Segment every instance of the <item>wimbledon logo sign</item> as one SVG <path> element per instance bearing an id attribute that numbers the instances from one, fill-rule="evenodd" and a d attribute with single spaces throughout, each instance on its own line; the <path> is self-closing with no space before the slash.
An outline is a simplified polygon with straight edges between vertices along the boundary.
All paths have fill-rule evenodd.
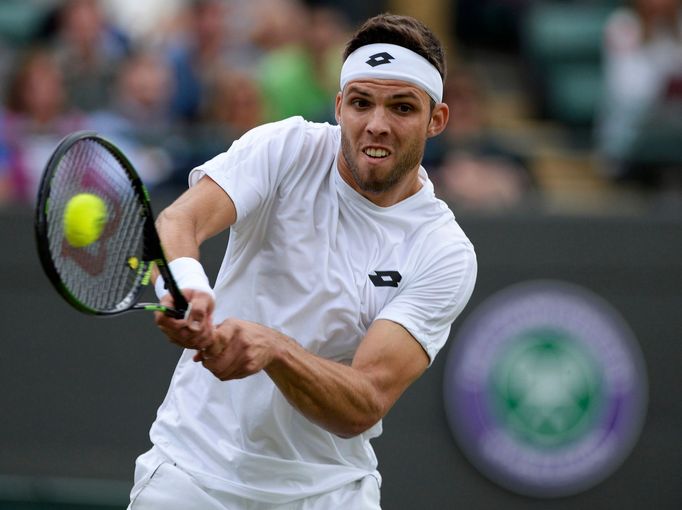
<path id="1" fill-rule="evenodd" d="M 491 297 L 470 315 L 460 330 L 448 355 L 444 384 L 445 406 L 451 428 L 462 451 L 483 474 L 511 491 L 538 497 L 560 497 L 580 492 L 602 481 L 616 469 L 630 452 L 641 430 L 646 409 L 647 388 L 644 362 L 635 339 L 626 324 L 612 307 L 590 292 L 574 285 L 555 281 L 537 281 L 512 286 Z"/>

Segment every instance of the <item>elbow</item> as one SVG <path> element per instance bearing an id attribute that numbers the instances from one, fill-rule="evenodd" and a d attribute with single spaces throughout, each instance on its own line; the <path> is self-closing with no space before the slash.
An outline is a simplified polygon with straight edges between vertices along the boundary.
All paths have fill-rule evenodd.
<path id="1" fill-rule="evenodd" d="M 387 413 L 391 407 L 392 403 L 379 392 L 370 392 L 366 397 L 361 404 L 357 406 L 355 412 L 350 414 L 340 427 L 336 430 L 331 430 L 332 433 L 344 439 L 349 439 L 361 435 L 379 423 Z"/>
<path id="2" fill-rule="evenodd" d="M 155 227 L 161 239 L 176 238 L 181 235 L 183 239 L 190 240 L 198 247 L 204 240 L 198 237 L 198 233 L 197 222 L 191 211 L 176 204 L 172 204 L 160 212 L 155 221 Z"/>
<path id="3" fill-rule="evenodd" d="M 161 235 L 176 221 L 175 216 L 172 210 L 171 212 L 170 207 L 161 211 L 157 216 L 155 220 L 155 225 L 157 232 Z"/>
<path id="4" fill-rule="evenodd" d="M 342 439 L 351 439 L 361 434 L 362 432 L 357 433 L 349 432 L 336 432 L 335 435 Z"/>
<path id="5" fill-rule="evenodd" d="M 162 210 L 157 216 L 155 221 L 155 225 L 158 231 L 162 231 L 166 227 L 185 221 L 186 218 L 183 215 L 172 203 L 171 205 Z"/>
<path id="6" fill-rule="evenodd" d="M 354 420 L 349 420 L 336 430 L 330 431 L 342 439 L 350 439 L 364 433 L 373 427 L 382 420 L 385 414 L 384 408 L 376 408 L 359 416 Z"/>
<path id="7" fill-rule="evenodd" d="M 343 439 L 350 439 L 358 436 L 362 434 L 374 426 L 379 420 L 369 424 L 363 423 L 350 424 L 337 431 L 332 431 L 335 435 Z"/>

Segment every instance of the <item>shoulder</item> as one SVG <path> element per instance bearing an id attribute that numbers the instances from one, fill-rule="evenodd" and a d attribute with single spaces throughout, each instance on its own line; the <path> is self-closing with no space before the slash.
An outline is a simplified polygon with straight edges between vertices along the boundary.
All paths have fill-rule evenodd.
<path id="1" fill-rule="evenodd" d="M 298 116 L 264 124 L 252 129 L 233 142 L 229 149 L 196 168 L 190 173 L 190 184 L 194 183 L 205 173 L 213 172 L 244 171 L 249 173 L 260 172 L 272 176 L 277 176 L 275 180 L 278 184 L 293 169 L 308 161 L 315 161 L 335 143 L 334 126 L 309 122 Z"/>
<path id="2" fill-rule="evenodd" d="M 436 302 L 430 301 L 436 309 L 447 309 L 452 319 L 460 312 L 468 300 L 474 288 L 478 272 L 478 263 L 474 246 L 456 222 L 452 222 L 441 225 L 437 230 L 433 231 L 424 244 L 419 247 L 420 251 L 412 285 L 420 295 L 425 292 L 429 295 L 437 297 Z"/>
<path id="3" fill-rule="evenodd" d="M 420 201 L 419 206 L 403 212 L 399 221 L 411 223 L 411 234 L 407 236 L 406 240 L 409 246 L 408 250 L 415 269 L 420 278 L 431 275 L 435 278 L 443 278 L 446 274 L 450 278 L 457 278 L 457 274 L 476 267 L 476 254 L 472 243 L 455 218 L 454 214 L 444 202 L 432 195 L 428 195 Z"/>
<path id="4" fill-rule="evenodd" d="M 441 266 L 455 268 L 466 269 L 476 265 L 476 256 L 473 244 L 456 219 L 454 214 L 448 206 L 440 199 L 434 197 L 429 205 L 429 213 L 426 217 L 421 237 L 420 248 L 422 252 L 422 260 L 425 266 Z"/>
<path id="5" fill-rule="evenodd" d="M 289 148 L 292 148 L 292 142 L 298 141 L 301 145 L 306 138 L 311 139 L 317 139 L 327 137 L 333 137 L 335 127 L 325 123 L 317 123 L 308 121 L 299 116 L 295 116 L 286 119 L 261 125 L 250 130 L 234 143 L 239 145 L 257 143 L 266 143 L 277 142 Z"/>
<path id="6" fill-rule="evenodd" d="M 476 256 L 473 244 L 460 226 L 452 216 L 450 220 L 445 222 L 435 230 L 431 232 L 425 245 L 424 261 L 434 264 L 444 264 L 447 266 L 453 266 L 462 267 L 476 264 Z"/>
<path id="7" fill-rule="evenodd" d="M 340 139 L 340 131 L 338 127 L 325 123 L 310 122 L 299 116 L 271 123 L 265 124 L 250 131 L 234 144 L 232 150 L 238 150 L 259 148 L 273 154 L 280 154 L 282 159 L 292 163 L 299 160 L 302 164 L 308 162 L 315 162 L 329 155 L 333 156 Z"/>

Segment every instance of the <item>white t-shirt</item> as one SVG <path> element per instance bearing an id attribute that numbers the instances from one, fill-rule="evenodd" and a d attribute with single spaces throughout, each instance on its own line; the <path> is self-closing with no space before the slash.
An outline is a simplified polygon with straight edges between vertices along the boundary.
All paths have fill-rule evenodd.
<path id="1" fill-rule="evenodd" d="M 335 163 L 340 144 L 340 129 L 334 125 L 310 123 L 298 117 L 256 128 L 234 143 L 231 148 L 190 173 L 190 186 L 207 174 L 227 192 L 237 208 L 237 222 L 231 229 L 227 251 L 215 284 L 216 299 L 215 322 L 234 317 L 264 324 L 295 338 L 308 352 L 349 365 L 371 322 L 382 317 L 403 325 L 421 345 L 432 361 L 448 337 L 451 324 L 471 296 L 476 274 L 476 258 L 471 244 L 444 203 L 434 197 L 433 187 L 422 168 L 420 174 L 423 184 L 420 191 L 392 207 L 380 208 L 356 192 L 341 178 Z M 152 442 L 167 456 L 206 486 L 263 502 L 282 503 L 334 489 L 371 474 L 379 479 L 376 459 L 369 440 L 381 434 L 381 422 L 357 437 L 343 439 L 312 423 L 291 406 L 264 371 L 241 380 L 221 382 L 192 358 L 192 351 L 184 351 L 151 431 Z"/>

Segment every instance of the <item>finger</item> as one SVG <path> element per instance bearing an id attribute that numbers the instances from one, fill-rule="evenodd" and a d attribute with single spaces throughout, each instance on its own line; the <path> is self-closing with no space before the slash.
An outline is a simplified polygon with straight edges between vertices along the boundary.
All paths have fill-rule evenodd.
<path id="1" fill-rule="evenodd" d="M 175 319 L 167 315 L 163 312 L 157 312 L 154 311 L 155 321 L 158 326 L 164 325 L 167 327 L 181 327 L 182 319 Z M 159 303 L 164 306 L 168 308 L 174 308 L 174 301 L 171 295 L 167 294 L 160 299 Z"/>
<path id="2" fill-rule="evenodd" d="M 212 312 L 214 305 L 212 297 L 206 293 L 200 292 L 190 291 L 191 299 L 189 312 L 187 318 L 187 326 L 190 330 L 198 335 L 197 342 L 197 347 L 206 347 L 210 340 L 209 334 L 212 327 Z"/>
<path id="3" fill-rule="evenodd" d="M 190 316 L 198 320 L 203 320 L 206 316 L 212 312 L 214 305 L 213 299 L 211 295 L 205 292 L 199 291 L 190 291 L 188 293 L 188 298 L 192 301 L 193 308 L 190 313 Z"/>
<path id="4" fill-rule="evenodd" d="M 194 339 L 190 335 L 188 329 L 183 327 L 177 328 L 168 328 L 163 326 L 159 326 L 160 331 L 161 330 L 171 343 L 178 345 L 185 348 L 193 348 L 195 343 Z"/>
<path id="5" fill-rule="evenodd" d="M 210 324 L 199 333 L 191 330 L 185 321 L 176 320 L 171 324 L 164 321 L 158 325 L 159 329 L 165 334 L 172 343 L 179 345 L 185 348 L 196 349 L 204 348 L 212 343 L 212 327 Z"/>
<path id="6" fill-rule="evenodd" d="M 234 372 L 238 369 L 233 360 L 222 358 L 217 358 L 209 357 L 201 360 L 202 365 L 220 380 L 226 380 L 233 379 Z"/>
<path id="7" fill-rule="evenodd" d="M 205 344 L 200 349 L 202 356 L 202 360 L 215 359 L 219 358 L 224 352 L 225 346 L 222 340 L 218 334 L 216 328 L 212 326 L 212 328 Z"/>
<path id="8" fill-rule="evenodd" d="M 215 336 L 214 328 L 211 328 L 210 334 L 202 340 L 203 345 L 201 347 L 197 346 L 197 352 L 194 354 L 193 359 L 194 362 L 201 362 L 206 361 L 210 359 L 216 359 L 222 354 L 222 350 L 214 346 L 215 342 Z M 209 351 L 212 349 L 211 353 Z"/>
<path id="9" fill-rule="evenodd" d="M 188 325 L 188 331 L 194 336 L 193 340 L 195 344 L 194 347 L 198 349 L 205 350 L 209 349 L 215 340 L 214 333 L 215 327 L 213 324 L 211 316 L 209 314 L 205 319 L 199 328 L 192 327 L 192 323 Z"/>
<path id="10" fill-rule="evenodd" d="M 204 323 L 206 319 L 207 315 L 202 310 L 196 310 L 192 303 L 190 306 L 192 307 L 188 316 L 187 317 L 187 325 L 190 330 L 196 332 L 200 332 L 204 327 Z"/>

